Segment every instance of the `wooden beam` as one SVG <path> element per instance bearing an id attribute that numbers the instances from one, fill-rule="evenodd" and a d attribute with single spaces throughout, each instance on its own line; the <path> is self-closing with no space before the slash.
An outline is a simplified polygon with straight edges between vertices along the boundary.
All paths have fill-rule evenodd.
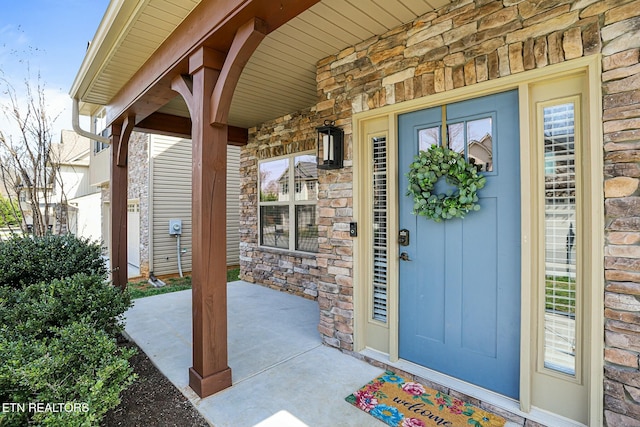
<path id="1" fill-rule="evenodd" d="M 238 28 L 255 16 L 265 22 L 267 34 L 271 32 L 317 3 L 320 0 L 279 0 L 276 5 L 272 0 L 202 0 L 199 4 L 176 29 L 110 102 L 107 108 L 107 124 L 115 122 L 125 114 L 133 112 L 140 121 L 159 109 L 176 95 L 171 89 L 171 82 L 177 75 L 189 73 L 189 57 L 203 45 L 220 52 L 228 52 Z"/>
<path id="2" fill-rule="evenodd" d="M 228 126 L 227 141 L 228 145 L 237 146 L 244 146 L 248 144 L 248 129 L 239 127 L 232 126 Z"/>
<path id="3" fill-rule="evenodd" d="M 192 123 L 190 118 L 155 112 L 151 115 L 139 123 L 134 128 L 136 131 L 177 137 L 182 138 L 191 139 Z M 234 126 L 228 126 L 227 144 L 235 146 L 245 146 L 248 142 L 248 129 Z"/>
<path id="4" fill-rule="evenodd" d="M 191 75 L 185 74 L 181 74 L 174 77 L 171 82 L 171 89 L 181 95 L 186 104 L 191 116 L 193 116 L 193 111 L 195 111 L 196 107 L 194 104 L 193 95 L 193 80 Z"/>
<path id="5" fill-rule="evenodd" d="M 137 124 L 134 129 L 136 131 L 177 137 L 191 139 L 191 119 L 187 117 L 182 117 L 174 115 L 156 112 L 155 112 Z"/>
<path id="6" fill-rule="evenodd" d="M 128 145 L 126 141 L 121 145 L 122 129 L 121 125 L 111 125 L 110 133 L 111 151 L 112 156 L 110 174 L 110 217 L 111 221 L 110 232 L 111 236 L 110 249 L 110 261 L 112 282 L 114 286 L 118 287 L 123 290 L 127 287 L 128 276 L 127 241 L 127 214 L 128 172 L 126 164 L 122 165 L 117 164 L 120 153 L 119 147 L 124 146 L 125 151 Z"/>
<path id="7" fill-rule="evenodd" d="M 117 151 L 117 166 L 127 167 L 128 146 L 129 140 L 134 127 L 135 121 L 135 116 L 127 116 L 124 121 L 122 127 L 122 131 L 118 142 Z"/>
<path id="8" fill-rule="evenodd" d="M 241 75 L 244 67 L 257 47 L 266 36 L 267 28 L 266 23 L 259 19 L 254 17 L 239 28 L 234 39 L 220 73 L 220 80 L 225 83 L 216 85 L 211 100 L 212 105 L 211 110 L 212 115 L 210 121 L 214 125 L 218 125 L 227 124 L 229 111 L 234 92 Z"/>

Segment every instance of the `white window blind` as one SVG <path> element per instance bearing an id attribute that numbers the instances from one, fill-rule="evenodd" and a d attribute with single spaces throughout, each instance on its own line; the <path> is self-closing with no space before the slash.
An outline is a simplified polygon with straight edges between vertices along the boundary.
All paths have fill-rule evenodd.
<path id="1" fill-rule="evenodd" d="M 388 238 L 387 215 L 387 152 L 386 137 L 377 137 L 372 139 L 373 145 L 373 233 L 373 315 L 373 319 L 387 323 L 388 267 L 388 255 L 387 242 Z"/>
<path id="2" fill-rule="evenodd" d="M 576 302 L 577 298 L 576 267 L 576 238 L 577 234 L 576 195 L 574 103 L 567 103 L 543 108 L 544 125 L 545 177 L 545 344 L 544 367 L 570 375 L 575 375 L 576 363 Z"/>

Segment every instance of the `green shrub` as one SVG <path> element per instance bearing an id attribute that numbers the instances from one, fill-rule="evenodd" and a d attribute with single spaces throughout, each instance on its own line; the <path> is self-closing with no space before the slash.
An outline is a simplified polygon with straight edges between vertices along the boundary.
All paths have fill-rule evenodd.
<path id="1" fill-rule="evenodd" d="M 29 285 L 22 289 L 14 289 L 7 286 L 0 288 L 0 325 L 5 325 L 5 333 L 13 335 L 24 336 L 40 339 L 50 336 L 53 329 L 83 320 L 97 328 L 103 330 L 111 337 L 116 337 L 122 330 L 122 315 L 131 305 L 131 300 L 128 292 L 124 292 L 103 281 L 102 277 L 78 274 L 71 277 Z"/>
<path id="2" fill-rule="evenodd" d="M 20 210 L 18 200 L 12 200 L 1 195 L 0 196 L 0 227 L 4 227 L 8 225 L 13 226 L 18 226 L 22 221 L 22 215 Z"/>
<path id="3" fill-rule="evenodd" d="M 118 348 L 115 336 L 122 331 L 122 315 L 131 305 L 130 295 L 104 282 L 103 277 L 77 274 L 71 277 L 28 285 L 20 289 L 0 285 L 0 379 L 0 401 L 28 404 L 70 404 L 83 405 L 77 411 L 39 412 L 32 413 L 16 411 L 0 413 L 0 426 L 44 425 L 59 426 L 97 426 L 107 411 L 119 404 L 121 391 L 127 388 L 135 379 L 128 361 L 134 351 Z"/>
<path id="4" fill-rule="evenodd" d="M 24 236 L 14 236 L 8 240 L 0 242 L 0 286 L 10 286 L 18 288 L 31 284 L 69 277 L 77 273 L 83 273 L 99 276 L 106 280 L 107 272 L 102 255 L 102 249 L 99 244 L 94 242 L 68 234 L 69 235 L 49 235 L 40 237 Z"/>
<path id="5" fill-rule="evenodd" d="M 120 404 L 120 393 L 134 381 L 135 377 L 128 360 L 135 351 L 117 347 L 116 337 L 123 329 L 122 316 L 131 305 L 130 295 L 106 283 L 106 270 L 99 245 L 70 236 L 14 237 L 0 244 L 0 401 L 26 405 L 27 411 L 0 412 L 0 426 L 40 425 L 45 426 L 97 426 L 106 412 Z M 51 405 L 58 410 L 30 411 L 29 405 Z"/>
<path id="6" fill-rule="evenodd" d="M 0 426 L 40 425 L 61 426 L 97 426 L 106 412 L 120 404 L 120 393 L 134 381 L 136 376 L 127 361 L 136 351 L 119 348 L 114 339 L 104 331 L 85 321 L 71 323 L 63 327 L 51 329 L 52 336 L 44 339 L 37 339 L 24 335 L 18 339 L 8 339 L 8 335 L 0 334 L 0 383 L 0 401 L 30 404 L 72 404 L 80 405 L 77 411 L 37 412 L 33 413 L 16 411 L 0 413 Z"/>

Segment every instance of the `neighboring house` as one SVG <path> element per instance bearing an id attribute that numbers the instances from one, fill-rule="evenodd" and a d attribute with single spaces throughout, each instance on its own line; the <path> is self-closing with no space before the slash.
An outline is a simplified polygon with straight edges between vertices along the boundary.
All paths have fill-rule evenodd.
<path id="1" fill-rule="evenodd" d="M 191 141 L 187 139 L 135 132 L 131 139 L 128 156 L 130 164 L 128 180 L 127 214 L 128 224 L 127 240 L 128 250 L 128 261 L 130 274 L 147 277 L 151 271 L 157 276 L 179 274 L 179 258 L 183 274 L 191 271 L 192 248 L 191 205 Z M 109 145 L 93 140 L 93 154 L 91 158 L 92 185 L 101 188 L 100 208 L 103 240 L 108 247 L 110 223 L 109 163 L 111 151 Z M 229 151 L 228 224 L 227 262 L 230 266 L 239 264 L 238 204 L 239 196 L 239 148 Z M 180 254 L 178 254 L 177 236 L 169 234 L 169 221 L 173 219 L 180 219 L 182 223 L 182 233 L 180 237 Z"/>
<path id="2" fill-rule="evenodd" d="M 240 249 L 241 278 L 317 300 L 321 312 L 318 328 L 324 342 L 362 359 L 414 376 L 500 412 L 518 425 L 637 425 L 640 414 L 640 303 L 640 217 L 638 210 L 640 123 L 640 12 L 637 1 L 564 0 L 363 1 L 313 0 L 284 1 L 254 0 L 151 1 L 142 4 L 113 0 L 70 91 L 86 115 L 104 105 L 114 148 L 112 167 L 112 214 L 121 222 L 126 216 L 126 153 L 132 130 L 187 135 L 193 140 L 193 366 L 189 372 L 190 386 L 203 397 L 232 384 L 227 358 L 225 253 L 219 242 L 226 235 L 219 209 L 226 205 L 223 187 L 227 166 L 222 157 L 227 144 L 241 144 Z M 463 152 L 480 166 L 488 184 L 479 192 L 481 211 L 438 223 L 413 215 L 406 174 L 415 155 L 434 141 Z M 332 121 L 344 131 L 344 168 L 305 174 L 305 183 L 318 190 L 292 197 L 298 175 L 289 167 L 319 156 L 317 127 Z M 127 238 L 114 229 L 113 257 L 123 266 Z M 148 32 L 149 22 L 163 31 Z"/>
<path id="3" fill-rule="evenodd" d="M 37 202 L 39 210 L 42 216 L 42 223 L 47 225 L 49 231 L 53 232 L 57 214 L 56 209 L 57 206 L 56 199 L 60 200 L 60 193 L 56 194 L 54 189 L 55 175 L 52 167 L 47 166 L 43 172 L 44 177 L 38 180 L 41 184 L 35 184 L 33 179 L 25 179 L 21 176 L 15 179 L 15 196 L 18 200 L 23 216 L 23 224 L 27 231 L 32 230 L 34 225 L 34 215 L 35 203 L 31 202 L 32 198 Z"/>
<path id="4" fill-rule="evenodd" d="M 87 201 L 94 197 L 97 190 L 89 185 L 89 162 L 90 140 L 69 130 L 62 130 L 60 137 L 60 143 L 51 143 L 50 163 L 46 168 L 46 185 L 36 189 L 32 189 L 29 184 L 20 179 L 15 179 L 16 184 L 16 193 L 11 195 L 19 200 L 24 215 L 23 220 L 28 230 L 33 226 L 33 213 L 27 192 L 36 191 L 40 209 L 44 219 L 46 206 L 48 205 L 48 229 L 55 234 L 62 234 L 71 233 L 94 240 L 100 238 L 99 229 L 95 229 L 92 218 L 96 214 L 87 209 Z M 81 214 L 79 210 L 81 205 L 86 205 Z"/>
<path id="5" fill-rule="evenodd" d="M 493 167 L 493 160 L 492 139 L 491 135 L 488 133 L 479 140 L 473 139 L 469 141 L 467 149 L 469 161 L 473 161 L 474 164 L 478 166 L 478 170 L 483 171 L 492 171 Z"/>
<path id="6" fill-rule="evenodd" d="M 297 160 L 294 166 L 294 200 L 304 200 L 317 199 L 317 167 L 314 157 L 313 162 Z M 291 196 L 289 190 L 289 181 L 290 175 L 288 166 L 277 181 L 278 185 L 278 193 L 276 197 L 276 201 L 289 201 Z"/>
<path id="7" fill-rule="evenodd" d="M 96 216 L 99 212 L 99 205 L 96 205 L 96 200 L 99 200 L 99 190 L 95 187 L 91 186 L 89 180 L 89 170 L 91 141 L 87 138 L 81 136 L 70 130 L 62 130 L 60 144 L 53 145 L 54 152 L 53 157 L 57 163 L 55 167 L 58 176 L 55 182 L 53 193 L 55 200 L 55 223 L 53 229 L 56 234 L 71 233 L 95 241 L 100 241 L 101 237 L 99 225 L 95 220 Z"/>

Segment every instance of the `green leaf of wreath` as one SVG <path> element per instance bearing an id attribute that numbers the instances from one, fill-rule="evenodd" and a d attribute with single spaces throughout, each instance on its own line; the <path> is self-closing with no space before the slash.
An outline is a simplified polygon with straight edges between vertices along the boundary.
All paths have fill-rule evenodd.
<path id="1" fill-rule="evenodd" d="M 409 167 L 409 171 L 406 175 L 409 180 L 407 195 L 412 197 L 414 202 L 413 214 L 427 217 L 441 223 L 442 219 L 464 218 L 467 213 L 479 210 L 477 191 L 483 188 L 486 182 L 486 178 L 480 174 L 474 165 L 466 161 L 461 154 L 450 149 L 433 145 L 426 151 L 421 151 Z M 434 186 L 443 175 L 449 184 L 457 187 L 457 191 L 451 194 L 435 193 Z"/>

